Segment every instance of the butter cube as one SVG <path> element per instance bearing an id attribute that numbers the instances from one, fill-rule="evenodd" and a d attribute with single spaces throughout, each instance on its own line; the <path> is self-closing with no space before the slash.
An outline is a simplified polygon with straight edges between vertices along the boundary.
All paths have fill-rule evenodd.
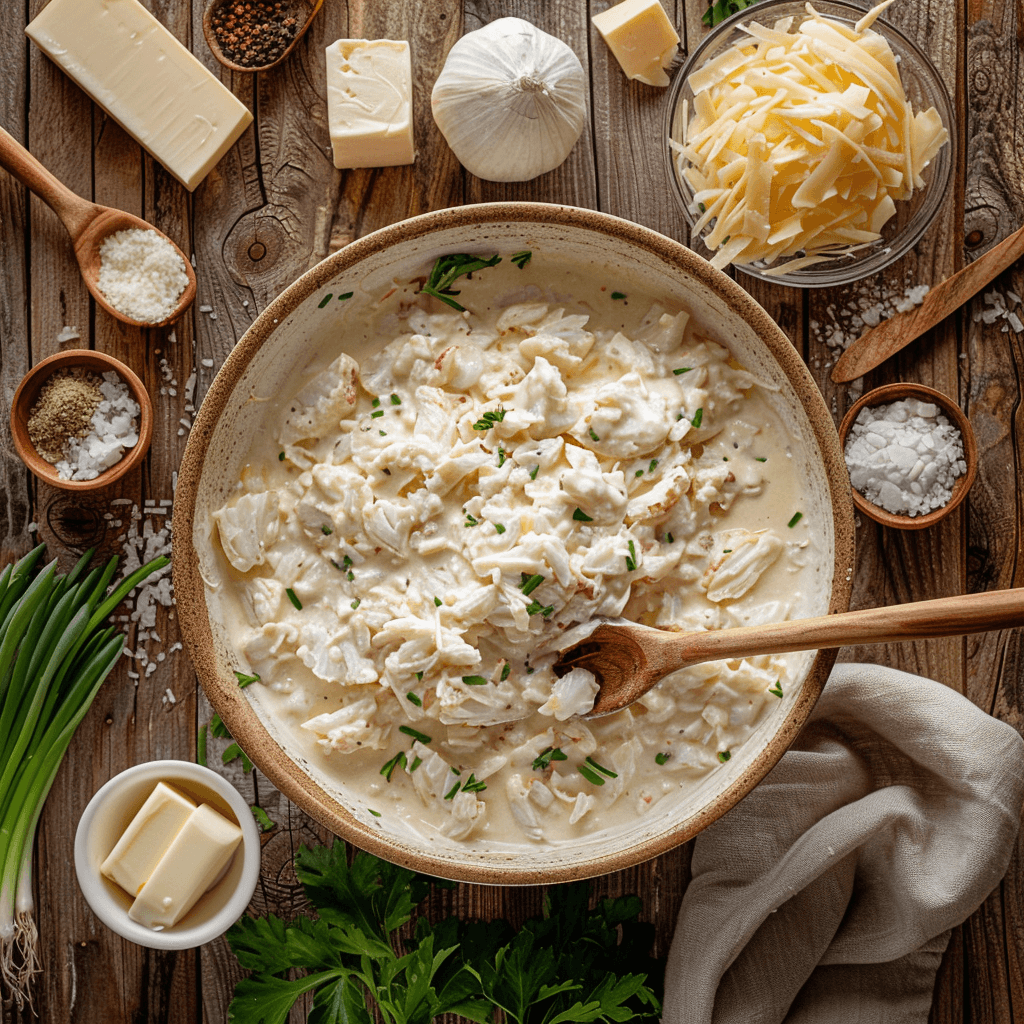
<path id="1" fill-rule="evenodd" d="M 189 190 L 194 190 L 253 119 L 250 111 L 137 0 L 52 0 L 25 29 L 27 35 L 127 132 Z"/>
<path id="2" fill-rule="evenodd" d="M 156 929 L 170 927 L 177 923 L 212 885 L 229 862 L 242 838 L 242 829 L 208 804 L 201 804 L 192 813 L 166 850 L 128 912 L 130 918 L 150 928 Z"/>
<path id="3" fill-rule="evenodd" d="M 328 117 L 335 164 L 337 168 L 381 167 L 414 163 L 415 157 L 412 117 L 412 83 L 410 46 L 406 41 L 340 39 L 326 48 Z"/>
<path id="4" fill-rule="evenodd" d="M 138 894 L 152 874 L 167 847 L 180 831 L 196 808 L 196 804 L 189 798 L 167 784 L 159 782 L 101 865 L 101 872 L 134 897 Z"/>
<path id="5" fill-rule="evenodd" d="M 624 1 L 594 16 L 592 20 L 627 76 L 653 86 L 665 87 L 670 83 L 664 69 L 671 63 L 680 39 L 658 0 L 622 0 Z"/>

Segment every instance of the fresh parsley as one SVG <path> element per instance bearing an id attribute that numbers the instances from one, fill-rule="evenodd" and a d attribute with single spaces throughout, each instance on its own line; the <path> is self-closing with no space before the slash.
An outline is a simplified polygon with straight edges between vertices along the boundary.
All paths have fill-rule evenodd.
<path id="1" fill-rule="evenodd" d="M 775 686 L 775 687 L 769 689 L 768 692 L 781 699 L 784 695 L 781 685 L 781 680 L 777 680 Z"/>
<path id="2" fill-rule="evenodd" d="M 487 431 L 495 424 L 503 421 L 506 411 L 504 408 L 500 407 L 496 410 L 487 411 L 482 414 L 482 418 L 473 424 L 473 429 L 479 431 Z"/>
<path id="3" fill-rule="evenodd" d="M 551 761 L 563 761 L 567 760 L 567 756 L 559 747 L 548 747 L 544 749 L 532 763 L 532 769 L 536 771 L 549 769 Z"/>
<path id="4" fill-rule="evenodd" d="M 702 15 L 702 23 L 710 28 L 717 25 L 734 14 L 746 9 L 754 4 L 758 0 L 715 0 Z"/>
<path id="5" fill-rule="evenodd" d="M 276 827 L 276 823 L 272 820 L 263 808 L 258 805 L 252 805 L 251 810 L 260 828 L 261 832 L 266 832 L 270 831 Z"/>
<path id="6" fill-rule="evenodd" d="M 234 672 L 240 688 L 244 688 L 252 683 L 260 681 L 260 677 L 258 673 L 246 674 L 234 669 Z"/>
<path id="7" fill-rule="evenodd" d="M 666 752 L 660 752 L 655 755 L 655 760 L 658 765 L 665 765 L 670 758 L 670 753 Z"/>
<path id="8" fill-rule="evenodd" d="M 501 262 L 500 256 L 496 254 L 488 259 L 466 254 L 451 254 L 437 259 L 426 282 L 421 290 L 425 294 L 432 296 L 458 311 L 465 311 L 465 307 L 454 299 L 460 292 L 452 290 L 451 285 L 460 277 L 482 269 L 492 267 Z"/>
<path id="9" fill-rule="evenodd" d="M 574 511 L 572 517 L 574 521 L 585 522 L 592 522 L 593 519 L 577 507 Z"/>
<path id="10" fill-rule="evenodd" d="M 520 270 L 524 269 L 526 263 L 530 261 L 532 257 L 532 251 L 521 251 L 511 255 L 510 261 L 517 266 Z"/>

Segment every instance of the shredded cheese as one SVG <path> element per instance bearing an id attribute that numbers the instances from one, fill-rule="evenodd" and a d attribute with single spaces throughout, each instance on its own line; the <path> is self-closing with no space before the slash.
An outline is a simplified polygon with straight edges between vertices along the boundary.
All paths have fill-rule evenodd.
<path id="1" fill-rule="evenodd" d="M 915 114 L 902 86 L 897 61 L 887 40 L 869 27 L 892 0 L 883 0 L 852 27 L 822 16 L 808 3 L 808 17 L 798 26 L 788 17 L 769 27 L 754 22 L 740 27 L 752 40 L 718 54 L 689 77 L 694 102 L 684 110 L 682 138 L 670 140 L 677 172 L 694 191 L 692 211 L 700 215 L 693 230 L 715 254 L 711 262 L 720 269 L 730 263 L 770 265 L 779 259 L 799 258 L 773 271 L 780 274 L 875 243 L 900 202 L 925 185 L 922 173 L 950 137 L 935 107 Z"/>

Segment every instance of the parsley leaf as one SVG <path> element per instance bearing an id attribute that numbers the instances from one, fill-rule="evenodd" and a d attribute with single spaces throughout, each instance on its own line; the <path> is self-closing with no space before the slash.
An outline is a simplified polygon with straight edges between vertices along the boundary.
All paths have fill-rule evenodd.
<path id="1" fill-rule="evenodd" d="M 710 28 L 717 25 L 732 15 L 753 5 L 758 0 L 715 0 L 702 15 L 702 23 Z"/>

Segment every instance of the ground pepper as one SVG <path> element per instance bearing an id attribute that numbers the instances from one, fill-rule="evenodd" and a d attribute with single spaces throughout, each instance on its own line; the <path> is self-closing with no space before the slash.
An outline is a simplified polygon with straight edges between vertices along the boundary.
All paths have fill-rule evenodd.
<path id="1" fill-rule="evenodd" d="M 45 382 L 31 411 L 27 425 L 29 436 L 39 455 L 48 462 L 55 464 L 63 459 L 68 442 L 75 437 L 83 437 L 89 432 L 93 414 L 103 398 L 100 388 L 101 378 L 93 373 L 78 369 L 57 371 Z"/>
<path id="2" fill-rule="evenodd" d="M 211 15 L 211 27 L 225 57 L 238 66 L 256 68 L 273 63 L 281 57 L 308 16 L 308 9 L 304 4 L 283 0 L 224 0 Z"/>

